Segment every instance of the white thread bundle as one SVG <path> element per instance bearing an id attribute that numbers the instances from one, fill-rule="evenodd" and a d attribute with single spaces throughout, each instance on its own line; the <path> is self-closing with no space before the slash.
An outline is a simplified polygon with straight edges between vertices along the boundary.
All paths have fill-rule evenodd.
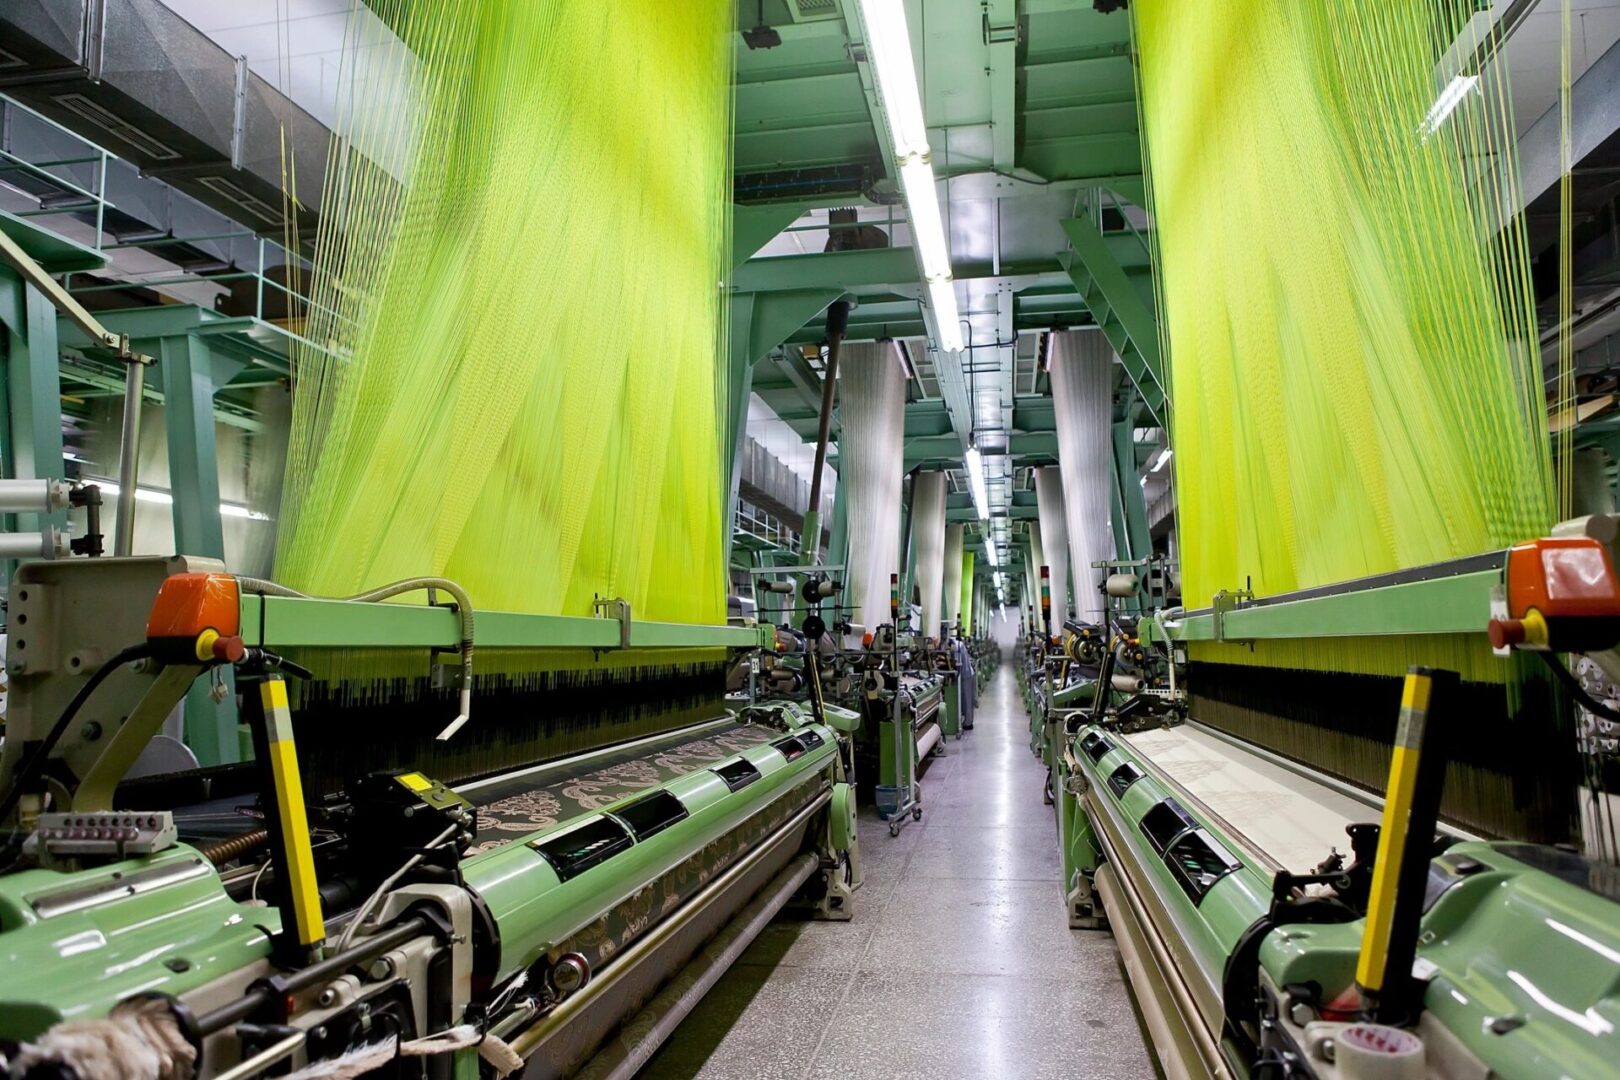
<path id="1" fill-rule="evenodd" d="M 1075 590 L 1074 609 L 1082 621 L 1101 622 L 1107 605 L 1098 585 L 1105 572 L 1091 568 L 1093 563 L 1116 557 L 1110 522 L 1113 478 L 1111 434 L 1112 412 L 1111 376 L 1115 352 L 1100 330 L 1081 330 L 1054 334 L 1051 343 L 1051 380 L 1071 567 Z"/>
<path id="2" fill-rule="evenodd" d="M 944 606 L 944 621 L 948 627 L 955 628 L 960 616 L 964 537 L 964 526 L 960 523 L 948 523 L 945 530 L 943 586 Z"/>
<path id="3" fill-rule="evenodd" d="M 1027 550 L 1029 587 L 1031 628 L 1032 632 L 1039 634 L 1044 632 L 1041 613 L 1040 569 L 1044 562 L 1044 552 L 1040 534 L 1039 522 L 1034 522 L 1029 528 Z"/>
<path id="4" fill-rule="evenodd" d="M 942 471 L 919 472 L 914 479 L 912 502 L 912 545 L 915 561 L 915 580 L 920 596 L 921 618 L 921 633 L 928 638 L 941 637 L 945 534 L 946 478 Z"/>
<path id="5" fill-rule="evenodd" d="M 890 346 L 855 342 L 844 346 L 840 367 L 840 403 L 841 429 L 839 452 L 840 483 L 845 484 L 849 545 L 848 596 L 854 619 L 869 631 L 891 621 L 889 607 L 890 575 L 899 572 L 900 496 L 903 472 L 905 378 Z"/>
<path id="6" fill-rule="evenodd" d="M 1070 610 L 1068 593 L 1069 571 L 1069 550 L 1062 473 L 1057 466 L 1043 466 L 1034 470 L 1042 548 L 1050 570 L 1050 589 L 1053 633 L 1059 632 Z"/>

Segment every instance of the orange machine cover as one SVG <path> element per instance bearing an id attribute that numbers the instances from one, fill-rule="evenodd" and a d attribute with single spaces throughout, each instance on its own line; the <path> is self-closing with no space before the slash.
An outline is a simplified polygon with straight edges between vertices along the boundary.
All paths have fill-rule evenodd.
<path id="1" fill-rule="evenodd" d="M 239 589 L 236 578 L 228 574 L 188 573 L 169 576 L 161 587 L 148 620 L 146 633 L 149 640 L 182 638 L 192 640 L 209 628 L 226 637 L 238 635 L 240 622 Z"/>
<path id="2" fill-rule="evenodd" d="M 1546 618 L 1620 616 L 1620 587 L 1606 547 L 1597 539 L 1581 538 L 1544 538 L 1517 545 L 1509 549 L 1505 577 L 1509 616 L 1523 619 L 1532 608 Z"/>

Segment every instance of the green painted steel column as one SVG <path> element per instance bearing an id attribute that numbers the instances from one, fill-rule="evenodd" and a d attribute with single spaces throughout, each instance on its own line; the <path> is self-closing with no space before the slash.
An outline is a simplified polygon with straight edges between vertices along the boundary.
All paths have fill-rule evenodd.
<path id="1" fill-rule="evenodd" d="M 205 340 L 195 335 L 164 337 L 159 344 L 161 387 L 164 397 L 175 549 L 178 553 L 224 559 L 224 550 L 213 403 L 214 391 L 210 351 Z"/>
<path id="2" fill-rule="evenodd" d="M 1151 554 L 1152 546 L 1142 485 L 1138 481 L 1133 424 L 1127 420 L 1113 424 L 1114 469 L 1123 510 L 1124 528 L 1124 544 L 1116 543 L 1117 557 L 1146 558 Z"/>
<path id="3" fill-rule="evenodd" d="M 204 338 L 194 335 L 165 336 L 158 343 L 159 374 L 164 401 L 175 552 L 224 560 L 225 555 L 220 498 L 213 399 L 215 391 L 211 352 Z M 198 679 L 187 695 L 184 708 L 186 741 L 203 766 L 241 761 L 234 681 L 227 671 L 223 700 L 215 701 L 209 676 Z"/>
<path id="4" fill-rule="evenodd" d="M 60 371 L 55 311 L 46 299 L 7 267 L 0 267 L 0 320 L 3 324 L 5 428 L 0 467 L 7 478 L 64 479 Z M 43 515 L 33 513 L 10 515 L 9 526 L 19 531 L 36 531 L 49 524 L 64 529 L 68 524 L 65 510 Z M 13 563 L 3 567 L 8 581 Z"/>

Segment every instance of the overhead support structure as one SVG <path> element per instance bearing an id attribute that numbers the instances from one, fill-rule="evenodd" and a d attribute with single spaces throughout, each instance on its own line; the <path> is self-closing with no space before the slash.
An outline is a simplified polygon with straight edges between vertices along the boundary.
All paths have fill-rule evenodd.
<path id="1" fill-rule="evenodd" d="M 728 565 L 738 493 L 739 459 L 747 426 L 748 404 L 752 390 L 754 365 L 791 335 L 812 320 L 843 294 L 839 289 L 812 289 L 774 292 L 737 292 L 731 297 L 727 368 L 726 409 L 721 445 L 730 449 L 726 461 L 725 491 L 727 495 L 723 533 L 725 537 L 725 558 Z M 820 403 L 820 380 L 809 374 L 812 383 L 798 387 L 811 408 Z"/>
<path id="2" fill-rule="evenodd" d="M 132 493 L 136 486 L 136 458 L 145 371 L 152 358 L 131 348 L 129 336 L 113 333 L 68 293 L 7 229 L 0 229 L 0 262 L 23 281 L 28 292 L 40 299 L 83 335 L 89 348 L 112 356 L 125 366 L 123 431 L 120 442 L 120 493 Z M 40 416 L 37 422 L 47 422 L 45 416 L 53 416 L 57 429 L 54 445 L 57 459 L 61 459 L 60 413 L 60 356 L 56 352 L 56 335 L 51 333 L 47 344 L 41 335 L 41 345 L 48 344 L 52 353 L 47 379 L 28 388 L 37 406 L 45 409 L 40 390 L 53 388 L 48 412 Z M 132 553 L 133 519 L 133 498 L 120 497 L 115 528 L 115 555 L 126 556 Z M 29 300 L 30 319 L 41 309 Z"/>
<path id="3" fill-rule="evenodd" d="M 1074 250 L 1067 271 L 1082 299 L 1116 351 L 1145 408 L 1157 426 L 1168 426 L 1168 395 L 1154 313 L 1112 254 L 1100 230 L 1091 222 L 1077 217 L 1062 222 Z"/>
<path id="4" fill-rule="evenodd" d="M 1019 39 L 1018 0 L 989 0 L 984 5 L 982 25 L 985 45 L 989 54 L 989 86 L 991 101 L 991 124 L 992 158 L 997 172 L 1010 173 L 1016 166 L 1017 70 L 1017 50 Z"/>
<path id="5" fill-rule="evenodd" d="M 5 365 L 0 387 L 0 473 L 10 479 L 64 479 L 60 372 L 56 311 L 48 296 L 8 260 L 0 260 L 0 359 Z M 0 231 L 6 243 L 49 272 L 99 267 L 103 261 L 99 255 L 9 215 L 0 214 Z M 66 529 L 66 510 L 49 512 L 5 515 L 5 525 L 19 532 L 41 532 L 48 528 Z M 9 580 L 11 562 L 0 563 L 0 581 Z"/>

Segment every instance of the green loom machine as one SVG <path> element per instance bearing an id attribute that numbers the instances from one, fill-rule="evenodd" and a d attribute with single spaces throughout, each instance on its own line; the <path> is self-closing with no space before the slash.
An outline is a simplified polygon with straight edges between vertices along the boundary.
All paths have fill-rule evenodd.
<path id="1" fill-rule="evenodd" d="M 1234 688 L 1194 662 L 1186 672 L 1191 718 L 1155 728 L 1124 722 L 1105 701 L 1053 713 L 1057 821 L 1071 926 L 1112 929 L 1164 1074 L 1171 1077 L 1360 1078 L 1612 1077 L 1620 1048 L 1620 873 L 1613 861 L 1478 824 L 1480 776 L 1518 757 L 1541 768 L 1560 751 L 1576 756 L 1574 731 L 1501 718 L 1502 702 L 1450 671 L 1413 667 L 1404 678 L 1277 672 L 1269 693 L 1251 672 Z M 1164 612 L 1142 622 L 1142 642 L 1178 659 L 1188 641 L 1248 642 L 1381 636 L 1417 644 L 1427 635 L 1462 635 L 1514 663 L 1540 659 L 1586 717 L 1618 718 L 1568 673 L 1559 654 L 1620 668 L 1620 591 L 1608 546 L 1614 522 L 1585 518 L 1545 539 L 1477 558 L 1263 600 L 1222 594 L 1207 611 Z M 1385 776 L 1370 783 L 1334 762 L 1334 734 L 1382 742 Z M 1235 699 L 1248 710 L 1307 730 L 1279 746 L 1240 728 Z M 1532 786 L 1497 820 L 1535 823 L 1542 817 L 1510 813 L 1540 806 L 1546 793 Z M 1569 821 L 1575 819 L 1577 787 L 1567 773 L 1543 778 L 1549 786 L 1564 778 Z"/>
<path id="2" fill-rule="evenodd" d="M 931 758 L 944 755 L 947 737 L 962 735 L 960 674 L 948 654 L 919 635 L 894 633 L 900 614 L 899 574 L 890 575 L 891 622 L 859 638 L 844 631 L 849 613 L 832 599 L 842 588 L 827 575 L 844 569 L 841 565 L 793 565 L 755 569 L 756 589 L 769 595 L 800 596 L 804 602 L 799 630 L 785 624 L 774 631 L 752 691 L 756 700 L 789 700 L 809 709 L 838 707 L 857 718 L 853 742 L 853 771 L 860 781 L 857 791 L 860 803 L 874 805 L 893 837 L 923 814 L 921 778 Z"/>
<path id="3" fill-rule="evenodd" d="M 213 561 L 181 557 L 36 562 L 20 568 L 12 588 L 8 732 L 0 765 L 0 834 L 7 868 L 0 875 L 0 1043 L 13 1075 L 98 1077 L 96 1046 L 171 1063 L 151 1075 L 237 1077 L 279 1074 L 340 1057 L 402 1076 L 631 1076 L 770 918 L 791 902 L 819 918 L 849 919 L 858 871 L 849 737 L 860 715 L 830 705 L 724 703 L 726 664 L 770 644 L 768 627 L 644 623 L 617 601 L 584 618 L 471 611 L 444 581 L 423 578 L 399 588 L 430 588 L 429 605 L 304 598 L 228 573 Z M 199 675 L 240 691 L 252 763 L 139 777 L 131 770 Z"/>

